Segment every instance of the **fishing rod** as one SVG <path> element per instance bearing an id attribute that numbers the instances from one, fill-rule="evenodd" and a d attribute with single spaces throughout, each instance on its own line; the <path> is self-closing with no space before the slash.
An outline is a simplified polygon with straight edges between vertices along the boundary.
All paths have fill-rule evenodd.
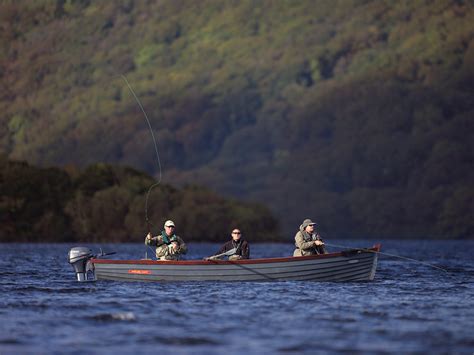
<path id="1" fill-rule="evenodd" d="M 162 177 L 162 169 L 161 162 L 155 137 L 150 121 L 139 99 L 135 93 L 132 87 L 124 75 L 121 75 L 140 108 L 143 113 L 147 123 L 152 139 L 154 145 L 155 153 L 157 160 L 159 171 L 159 177 L 157 181 L 149 187 L 146 197 L 145 206 L 145 215 L 146 221 L 149 225 L 153 225 L 149 222 L 148 215 L 148 202 L 149 196 L 153 188 L 157 186 L 161 183 Z"/>
<path id="2" fill-rule="evenodd" d="M 393 254 L 373 250 L 365 248 L 355 248 L 366 252 L 370 252 L 384 255 L 388 256 L 416 262 L 435 268 L 443 271 L 447 273 L 449 271 L 445 269 L 426 262 L 411 258 Z M 325 245 L 338 248 L 347 249 L 353 249 L 353 248 L 346 246 L 341 245 L 331 244 L 325 242 Z"/>
<path id="3" fill-rule="evenodd" d="M 237 249 L 238 248 L 233 248 L 223 253 L 204 258 L 204 260 L 215 260 L 223 256 L 230 256 L 236 253 Z"/>
<path id="4" fill-rule="evenodd" d="M 143 114 L 146 120 L 152 139 L 154 146 L 155 153 L 159 170 L 159 177 L 157 181 L 150 186 L 148 190 L 146 195 L 145 206 L 145 219 L 148 226 L 148 231 L 151 235 L 151 226 L 155 226 L 149 221 L 148 214 L 148 202 L 150 194 L 154 187 L 158 186 L 162 180 L 162 169 L 161 162 L 155 137 L 152 127 L 151 123 L 145 110 L 138 97 L 130 84 L 123 74 L 121 76 L 127 85 L 130 91 L 135 99 Z M 152 248 L 148 244 L 147 246 L 154 252 Z"/>

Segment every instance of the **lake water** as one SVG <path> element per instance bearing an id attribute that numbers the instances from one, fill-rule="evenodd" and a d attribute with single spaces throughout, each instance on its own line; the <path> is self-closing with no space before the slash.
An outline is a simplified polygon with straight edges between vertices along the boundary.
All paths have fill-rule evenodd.
<path id="1" fill-rule="evenodd" d="M 375 281 L 355 283 L 313 282 L 233 283 L 200 282 L 178 283 L 155 283 L 99 281 L 94 283 L 77 283 L 72 267 L 67 263 L 67 253 L 73 245 L 63 244 L 26 245 L 22 244 L 0 244 L 0 354 L 131 353 L 215 354 L 298 353 L 389 353 L 474 354 L 474 242 L 406 241 L 382 241 L 382 251 L 424 261 L 448 269 L 447 273 L 423 264 L 380 255 Z M 106 251 L 118 251 L 114 258 L 143 258 L 147 248 L 140 244 L 86 245 L 97 251 L 100 246 Z M 290 244 L 252 244 L 251 257 L 290 256 L 294 248 Z M 218 244 L 190 244 L 188 259 L 198 259 L 213 254 Z M 336 240 L 332 243 L 356 247 L 372 246 L 373 242 Z"/>

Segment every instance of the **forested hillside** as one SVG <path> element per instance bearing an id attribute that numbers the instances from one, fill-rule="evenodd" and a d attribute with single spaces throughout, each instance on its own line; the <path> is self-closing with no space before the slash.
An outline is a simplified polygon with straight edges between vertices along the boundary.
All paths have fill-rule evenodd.
<path id="1" fill-rule="evenodd" d="M 148 125 L 121 75 L 125 76 L 138 95 L 151 121 L 162 162 L 165 181 L 179 187 L 184 184 L 203 184 L 215 191 L 244 200 L 264 202 L 277 215 L 288 240 L 305 217 L 316 219 L 328 236 L 474 238 L 474 147 L 473 143 L 474 87 L 474 14 L 472 2 L 440 0 L 412 1 L 347 0 L 331 1 L 72 1 L 51 1 L 0 1 L 0 150 L 11 159 L 26 160 L 32 164 L 83 167 L 96 162 L 121 163 L 157 175 L 158 168 Z"/>
<path id="2" fill-rule="evenodd" d="M 130 168 L 100 163 L 89 166 L 81 171 L 70 166 L 64 169 L 54 168 L 39 168 L 23 162 L 11 161 L 0 155 L 0 242 L 143 242 L 146 233 L 150 231 L 155 235 L 161 232 L 164 221 L 172 217 L 178 228 L 177 232 L 187 241 L 210 241 L 221 242 L 229 238 L 230 230 L 236 226 L 245 231 L 246 237 L 254 242 L 279 241 L 278 223 L 267 208 L 259 204 L 240 202 L 220 196 L 204 188 L 190 185 L 180 189 L 164 184 L 160 184 L 148 175 Z"/>

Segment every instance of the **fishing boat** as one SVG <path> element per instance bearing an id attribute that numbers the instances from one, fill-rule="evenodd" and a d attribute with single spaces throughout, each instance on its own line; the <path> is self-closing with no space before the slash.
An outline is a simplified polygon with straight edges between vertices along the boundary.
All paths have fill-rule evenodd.
<path id="1" fill-rule="evenodd" d="M 104 259 L 105 254 L 93 255 L 90 249 L 83 247 L 75 247 L 69 251 L 69 261 L 75 269 L 78 281 L 114 280 L 119 281 L 226 281 L 230 282 L 241 281 L 291 281 L 295 280 L 320 281 L 369 281 L 374 279 L 376 270 L 378 253 L 381 245 L 377 244 L 367 249 L 352 249 L 334 253 L 297 257 L 283 257 L 240 260 L 185 260 L 181 261 L 141 260 L 120 260 Z"/>

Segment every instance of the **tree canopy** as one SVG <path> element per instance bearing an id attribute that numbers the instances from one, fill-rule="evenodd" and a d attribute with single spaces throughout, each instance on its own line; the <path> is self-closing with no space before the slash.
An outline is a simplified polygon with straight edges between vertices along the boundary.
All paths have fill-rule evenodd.
<path id="1" fill-rule="evenodd" d="M 220 242 L 229 238 L 231 229 L 237 226 L 245 232 L 247 238 L 252 241 L 280 241 L 277 221 L 266 207 L 255 203 L 246 203 L 222 197 L 206 188 L 194 185 L 178 189 L 166 184 L 159 184 L 149 175 L 128 167 L 98 163 L 81 170 L 70 167 L 64 169 L 54 168 L 38 168 L 25 162 L 11 161 L 0 155 L 0 242 L 135 242 L 142 241 L 149 230 L 154 234 L 161 232 L 164 221 L 172 218 L 177 225 L 179 234 L 187 241 L 213 241 Z"/>

